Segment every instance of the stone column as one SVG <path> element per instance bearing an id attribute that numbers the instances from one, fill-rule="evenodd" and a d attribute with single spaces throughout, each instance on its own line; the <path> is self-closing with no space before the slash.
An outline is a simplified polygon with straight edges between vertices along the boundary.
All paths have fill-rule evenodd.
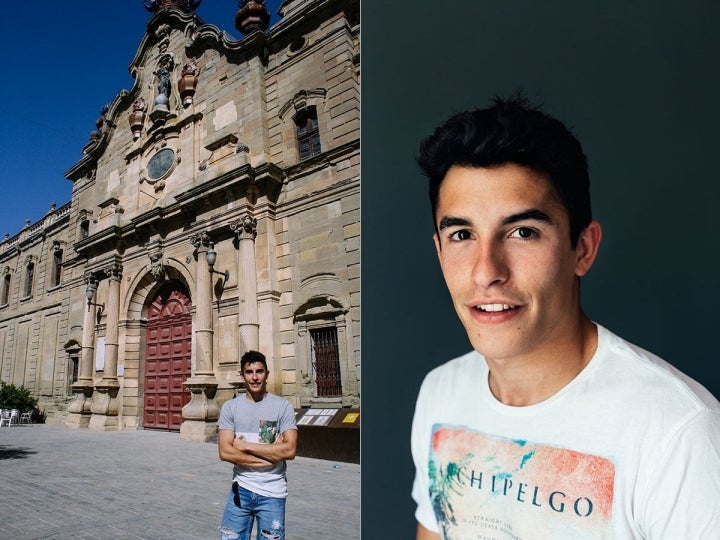
<path id="1" fill-rule="evenodd" d="M 194 376 L 213 376 L 213 356 L 212 293 L 212 276 L 206 256 L 209 248 L 210 238 L 207 232 L 192 236 L 191 241 L 195 247 L 197 258 L 196 291 L 195 291 L 196 325 L 194 329 L 195 339 L 195 351 Z"/>
<path id="2" fill-rule="evenodd" d="M 92 415 L 89 425 L 90 430 L 104 431 L 115 430 L 118 426 L 118 406 L 117 397 L 119 389 L 119 382 L 117 376 L 119 330 L 118 326 L 120 302 L 120 287 L 122 275 L 122 265 L 116 262 L 103 269 L 108 278 L 108 293 L 106 317 L 105 354 L 104 370 L 102 379 L 95 385 L 96 395 L 91 408 Z"/>
<path id="3" fill-rule="evenodd" d="M 192 363 L 192 377 L 184 383 L 191 393 L 191 401 L 182 408 L 183 420 L 180 432 L 181 439 L 207 442 L 214 438 L 216 430 L 216 422 L 219 416 L 219 407 L 215 398 L 218 384 L 213 372 L 213 325 L 212 302 L 212 277 L 206 256 L 211 240 L 207 232 L 192 234 L 190 241 L 194 247 L 197 261 L 196 290 L 194 291 L 195 319 L 193 326 L 194 338 L 194 347 Z"/>
<path id="4" fill-rule="evenodd" d="M 255 248 L 255 240 L 257 233 L 257 220 L 248 214 L 241 219 L 231 224 L 231 228 L 238 238 L 238 266 L 239 270 L 238 285 L 239 307 L 238 319 L 239 333 L 239 359 L 247 350 L 259 350 L 259 323 L 257 297 L 257 278 Z"/>
<path id="5" fill-rule="evenodd" d="M 88 300 L 87 308 L 84 314 L 83 330 L 80 359 L 78 373 L 78 379 L 72 386 L 75 392 L 74 400 L 68 406 L 69 413 L 66 426 L 73 429 L 87 428 L 90 420 L 93 389 L 93 371 L 95 343 L 96 310 L 97 306 L 94 294 L 97 289 L 97 279 L 91 272 L 85 276 L 88 291 L 92 291 L 92 296 Z"/>

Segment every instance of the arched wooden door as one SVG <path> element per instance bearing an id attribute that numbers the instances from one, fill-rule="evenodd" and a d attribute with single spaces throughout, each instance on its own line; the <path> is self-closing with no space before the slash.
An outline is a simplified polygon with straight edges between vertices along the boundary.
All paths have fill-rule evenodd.
<path id="1" fill-rule="evenodd" d="M 144 386 L 143 428 L 151 429 L 179 431 L 182 421 L 182 409 L 190 400 L 190 393 L 183 384 L 191 375 L 191 348 L 192 324 L 190 312 L 191 302 L 185 288 L 177 282 L 167 286 L 160 290 L 149 307 L 146 338 Z"/>

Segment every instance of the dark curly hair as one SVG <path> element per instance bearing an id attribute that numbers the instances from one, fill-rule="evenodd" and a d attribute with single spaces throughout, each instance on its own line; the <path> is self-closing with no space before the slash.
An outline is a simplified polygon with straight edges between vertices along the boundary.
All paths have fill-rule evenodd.
<path id="1" fill-rule="evenodd" d="M 261 363 L 267 372 L 267 364 L 265 355 L 260 352 L 252 350 L 250 350 L 242 355 L 240 364 L 241 372 L 243 371 L 246 364 L 251 364 L 257 362 Z"/>
<path id="2" fill-rule="evenodd" d="M 441 124 L 432 134 L 421 142 L 417 162 L 424 174 L 429 180 L 429 194 L 435 223 L 439 190 L 446 173 L 453 165 L 486 168 L 511 163 L 524 166 L 547 175 L 568 213 L 569 219 L 571 244 L 574 248 L 581 233 L 592 220 L 587 159 L 579 142 L 560 121 L 540 111 L 539 107 L 530 106 L 521 95 L 516 94 L 506 100 L 495 96 L 488 108 L 471 110 L 454 115 Z"/>

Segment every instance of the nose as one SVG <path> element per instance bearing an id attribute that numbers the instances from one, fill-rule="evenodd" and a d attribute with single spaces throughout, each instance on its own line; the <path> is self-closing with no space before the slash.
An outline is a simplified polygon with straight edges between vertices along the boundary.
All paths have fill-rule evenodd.
<path id="1" fill-rule="evenodd" d="M 494 284 L 499 284 L 504 282 L 508 279 L 509 273 L 506 256 L 501 247 L 495 242 L 488 242 L 478 246 L 472 269 L 472 279 L 474 284 L 480 287 L 488 287 Z"/>

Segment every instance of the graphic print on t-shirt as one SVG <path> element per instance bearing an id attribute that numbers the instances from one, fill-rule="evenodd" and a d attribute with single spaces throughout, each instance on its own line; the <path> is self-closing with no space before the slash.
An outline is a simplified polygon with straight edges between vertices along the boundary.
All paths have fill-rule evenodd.
<path id="1" fill-rule="evenodd" d="M 434 425 L 429 458 L 430 496 L 438 522 L 448 540 L 479 540 L 499 539 L 530 540 L 540 538 L 577 538 L 590 539 L 611 538 L 611 521 L 615 465 L 608 459 L 571 450 L 494 436 L 462 427 Z"/>
<path id="2" fill-rule="evenodd" d="M 250 442 L 268 444 L 275 443 L 278 431 L 278 420 L 266 420 L 260 419 L 258 422 L 258 432 L 236 432 L 236 437 L 240 437 Z"/>
<path id="3" fill-rule="evenodd" d="M 259 422 L 259 442 L 269 444 L 275 442 L 276 437 L 278 430 L 278 420 L 264 420 L 260 419 Z"/>

